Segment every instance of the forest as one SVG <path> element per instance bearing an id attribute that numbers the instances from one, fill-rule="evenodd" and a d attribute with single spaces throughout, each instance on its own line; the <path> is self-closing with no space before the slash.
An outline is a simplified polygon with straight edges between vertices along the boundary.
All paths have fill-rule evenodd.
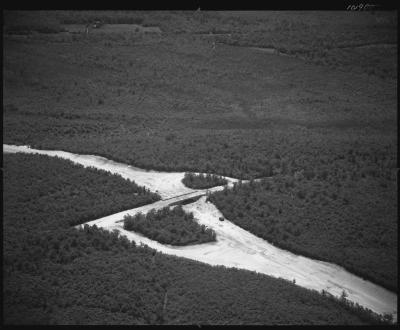
<path id="1" fill-rule="evenodd" d="M 226 179 L 216 175 L 210 174 L 209 173 L 205 174 L 185 173 L 184 177 L 182 180 L 185 186 L 186 186 L 193 189 L 207 189 L 212 187 L 224 185 L 228 183 Z"/>
<path id="2" fill-rule="evenodd" d="M 199 244 L 209 242 L 216 241 L 216 233 L 211 229 L 199 224 L 194 220 L 193 213 L 186 213 L 180 204 L 172 208 L 167 207 L 157 210 L 152 209 L 146 214 L 139 213 L 133 216 L 127 215 L 124 218 L 124 229 L 140 233 L 149 238 L 157 241 L 163 244 L 177 245 L 181 246 L 195 244 Z"/>
<path id="3" fill-rule="evenodd" d="M 212 193 L 209 198 L 229 220 L 260 237 L 284 249 L 312 258 L 330 262 L 340 265 L 352 272 L 396 292 L 398 276 L 396 265 L 398 256 L 397 249 L 397 221 L 396 198 L 393 187 L 371 200 L 371 191 L 375 191 L 373 183 L 366 180 L 359 183 L 359 189 L 354 189 L 349 181 L 343 181 L 338 185 L 329 184 L 317 178 L 311 178 L 309 173 L 300 173 L 294 178 L 288 175 L 280 175 L 247 184 L 236 183 L 234 188 Z"/>
<path id="4" fill-rule="evenodd" d="M 79 175 L 81 167 L 71 165 L 68 161 L 36 155 L 4 154 L 4 211 L 3 228 L 4 232 L 3 253 L 3 323 L 8 324 L 50 325 L 60 324 L 267 324 L 386 324 L 388 320 L 343 299 L 338 299 L 297 286 L 290 282 L 247 271 L 206 265 L 198 262 L 159 253 L 145 246 L 137 246 L 118 234 L 86 225 L 80 230 L 71 227 L 69 223 L 75 223 L 74 218 L 85 219 L 91 216 L 102 217 L 103 208 L 80 208 L 70 213 L 81 200 L 76 195 L 85 196 L 85 190 L 91 188 L 91 194 L 86 197 L 92 206 L 103 203 L 112 206 L 114 200 L 124 198 L 125 191 L 116 189 L 112 195 L 104 195 L 95 180 L 82 181 L 70 179 Z M 98 171 L 96 179 L 110 183 L 110 176 L 105 172 Z M 62 184 L 69 184 L 75 195 L 64 194 Z M 46 177 L 39 175 L 48 163 Z M 86 173 L 94 179 L 94 174 L 85 168 Z M 136 188 L 131 182 L 126 182 L 130 187 Z"/>
<path id="5" fill-rule="evenodd" d="M 355 188 L 364 177 L 377 183 L 377 194 L 381 194 L 380 184 L 384 186 L 396 179 L 396 77 L 341 70 L 289 57 L 270 55 L 222 42 L 215 52 L 211 52 L 211 41 L 198 33 L 229 28 L 239 33 L 243 28 L 250 31 L 238 37 L 244 40 L 251 36 L 270 36 L 278 47 L 288 36 L 308 49 L 323 48 L 327 33 L 332 37 L 325 44 L 372 42 L 387 37 L 391 43 L 397 34 L 391 13 L 345 15 L 335 12 L 335 18 L 344 24 L 337 30 L 331 14 L 322 13 L 314 17 L 306 13 L 265 13 L 265 17 L 248 16 L 239 18 L 239 13 L 191 13 L 57 12 L 50 16 L 66 28 L 72 24 L 82 24 L 97 17 L 111 24 L 133 22 L 159 26 L 169 33 L 159 34 L 133 33 L 129 30 L 116 32 L 108 24 L 89 36 L 77 33 L 33 34 L 24 39 L 10 33 L 4 38 L 4 142 L 11 144 L 28 144 L 35 148 L 65 150 L 77 153 L 94 154 L 142 168 L 156 170 L 212 173 L 242 179 L 265 177 L 280 173 L 289 174 L 304 170 L 329 181 L 352 177 Z M 385 56 L 370 49 L 361 49 L 362 55 L 375 64 L 367 66 L 383 71 L 382 59 L 396 66 L 396 56 Z M 358 54 L 347 54 L 351 66 L 357 66 L 360 58 Z M 264 23 L 269 25 L 268 31 L 260 30 Z M 391 74 L 397 75 L 397 70 L 389 70 Z M 311 18 L 306 24 L 303 17 Z M 240 29 L 233 21 L 241 23 Z"/>
<path id="6" fill-rule="evenodd" d="M 300 254 L 336 263 L 355 273 L 392 290 L 397 291 L 397 98 L 397 13 L 388 11 L 340 12 L 211 12 L 202 10 L 197 12 L 109 11 L 88 11 L 4 12 L 3 59 L 3 144 L 29 145 L 34 148 L 98 155 L 147 170 L 211 173 L 244 180 L 271 177 L 267 181 L 247 187 L 238 185 L 231 191 L 224 191 L 210 196 L 226 218 L 275 244 Z M 30 240 L 35 236 L 49 239 L 64 228 L 155 201 L 158 196 L 115 177 L 87 169 L 77 169 L 75 177 L 58 159 L 30 160 L 32 156 L 5 155 L 4 194 L 4 247 L 12 267 L 31 252 Z M 367 317 L 362 321 L 339 302 L 327 302 L 318 295 L 264 276 L 257 282 L 253 273 L 215 268 L 161 255 L 164 264 L 180 263 L 180 269 L 169 268 L 178 284 L 168 295 L 167 309 L 175 304 L 164 320 L 179 323 L 202 322 L 237 323 L 371 323 Z M 133 316 L 126 312 L 112 313 L 94 292 L 96 286 L 121 285 L 110 278 L 132 272 L 131 250 L 123 248 L 116 263 L 99 245 L 110 235 L 94 229 L 88 230 L 96 237 L 96 243 L 88 242 L 88 234 L 69 230 L 59 238 L 59 247 L 70 236 L 76 235 L 92 251 L 64 265 L 57 262 L 67 251 L 48 248 L 35 264 L 36 273 L 9 273 L 7 290 L 8 322 L 32 322 L 41 315 L 50 323 L 99 322 L 148 322 L 154 306 L 144 298 L 142 314 Z M 51 313 L 43 302 L 35 302 L 33 311 L 21 302 L 39 290 L 61 289 L 60 302 L 71 294 L 79 304 L 57 305 L 57 313 Z M 85 34 L 85 24 L 99 18 L 106 24 Z M 253 47 L 273 47 L 288 56 L 267 53 Z M 90 281 L 77 284 L 80 271 L 90 273 Z M 160 33 L 142 33 L 138 26 L 160 28 Z M 250 286 L 248 292 L 237 285 L 245 277 Z M 130 303 L 142 303 L 128 288 Z M 103 278 L 89 271 L 90 267 L 109 275 Z M 59 276 L 65 277 L 65 285 L 51 283 Z M 204 269 L 196 283 L 189 279 Z M 139 289 L 146 281 L 140 277 L 136 279 Z M 107 263 L 112 264 L 114 275 L 108 272 Z M 216 282 L 216 273 L 226 280 Z M 45 256 L 47 252 L 54 254 L 54 260 Z M 70 247 L 71 253 L 78 253 L 78 248 Z M 114 299 L 122 305 L 125 298 Z M 152 266 L 145 261 L 142 268 Z"/>

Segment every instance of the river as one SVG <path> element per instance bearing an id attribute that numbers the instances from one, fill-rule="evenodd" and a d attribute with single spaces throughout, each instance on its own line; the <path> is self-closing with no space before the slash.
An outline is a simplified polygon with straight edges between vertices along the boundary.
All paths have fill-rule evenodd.
<path id="1" fill-rule="evenodd" d="M 100 156 L 75 154 L 63 151 L 37 150 L 25 146 L 3 145 L 3 153 L 35 153 L 67 159 L 86 167 L 90 166 L 117 174 L 149 189 L 160 194 L 162 200 L 137 208 L 121 212 L 88 222 L 87 225 L 95 225 L 110 230 L 116 230 L 138 244 L 142 243 L 161 252 L 200 261 L 212 265 L 220 265 L 254 271 L 271 276 L 283 278 L 291 281 L 295 280 L 297 285 L 320 291 L 324 290 L 336 296 L 340 296 L 343 290 L 348 294 L 348 299 L 380 314 L 390 313 L 397 322 L 397 295 L 390 291 L 371 282 L 354 275 L 343 268 L 334 264 L 307 258 L 276 247 L 264 240 L 237 226 L 228 219 L 222 222 L 217 219 L 224 215 L 211 203 L 206 201 L 205 195 L 208 190 L 195 190 L 185 187 L 181 181 L 185 172 L 164 172 L 143 170 L 132 166 L 112 161 Z M 195 197 L 200 197 L 197 201 L 183 206 L 186 212 L 193 212 L 196 221 L 214 230 L 217 238 L 216 242 L 179 247 L 162 244 L 136 233 L 124 230 L 122 220 L 125 214 L 133 215 L 139 212 L 145 213 L 152 209 L 157 209 Z M 228 186 L 232 186 L 237 179 L 227 177 Z M 221 190 L 223 186 L 207 189 L 211 192 Z"/>

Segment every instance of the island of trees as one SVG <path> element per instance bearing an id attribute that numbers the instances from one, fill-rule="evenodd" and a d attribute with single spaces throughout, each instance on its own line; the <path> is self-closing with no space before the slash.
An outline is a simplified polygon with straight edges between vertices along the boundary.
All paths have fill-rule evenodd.
<path id="1" fill-rule="evenodd" d="M 186 172 L 182 181 L 185 185 L 186 186 L 193 189 L 206 189 L 217 186 L 225 185 L 229 182 L 226 179 L 220 176 L 211 174 L 196 174 L 188 172 L 187 174 Z"/>
<path id="2" fill-rule="evenodd" d="M 166 207 L 159 210 L 152 210 L 145 215 L 139 213 L 133 216 L 124 216 L 124 229 L 140 233 L 147 237 L 157 241 L 163 244 L 180 245 L 199 244 L 209 242 L 216 241 L 216 235 L 213 230 L 203 225 L 200 225 L 194 220 L 193 213 L 186 213 L 180 204 L 172 208 Z"/>

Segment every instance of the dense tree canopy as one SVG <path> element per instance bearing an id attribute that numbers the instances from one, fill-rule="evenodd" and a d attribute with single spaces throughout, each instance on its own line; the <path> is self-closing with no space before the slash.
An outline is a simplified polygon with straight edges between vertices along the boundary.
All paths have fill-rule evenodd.
<path id="1" fill-rule="evenodd" d="M 203 225 L 200 225 L 194 220 L 193 213 L 186 213 L 180 204 L 172 208 L 166 207 L 156 211 L 152 210 L 145 215 L 140 213 L 133 216 L 124 216 L 124 229 L 131 231 L 135 231 L 144 235 L 163 244 L 180 245 L 198 244 L 217 240 L 216 239 L 216 235 L 213 230 Z"/>
<path id="2" fill-rule="evenodd" d="M 70 179 L 80 172 L 81 168 L 66 161 L 42 156 L 5 154 L 4 159 L 4 178 L 3 315 L 5 324 L 375 324 L 383 321 L 364 309 L 316 292 L 299 287 L 290 282 L 247 271 L 214 267 L 182 258 L 165 255 L 145 247 L 138 247 L 117 233 L 86 226 L 80 230 L 69 227 L 70 211 L 81 201 L 73 195 L 67 194 L 62 199 L 57 193 L 66 184 L 79 195 L 89 188 L 92 195 L 86 197 L 94 207 L 101 203 L 111 206 L 113 201 L 124 196 L 124 191 L 114 190 L 112 195 L 104 196 L 104 192 L 96 185 L 101 176 L 105 185 L 113 180 L 105 172 L 85 170 L 94 180 L 80 181 Z M 86 207 L 72 212 L 73 218 L 85 219 L 91 216 L 100 217 L 104 209 Z M 123 185 L 123 180 L 117 177 L 118 186 Z M 131 188 L 136 189 L 132 183 L 127 183 Z"/>

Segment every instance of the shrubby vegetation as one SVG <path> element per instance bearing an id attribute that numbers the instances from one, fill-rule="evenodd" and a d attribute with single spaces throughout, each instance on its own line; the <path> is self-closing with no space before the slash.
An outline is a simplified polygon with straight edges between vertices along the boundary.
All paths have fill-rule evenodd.
<path id="1" fill-rule="evenodd" d="M 32 155 L 6 155 L 4 156 L 3 279 L 3 314 L 4 324 L 261 324 L 383 324 L 383 319 L 366 310 L 297 286 L 290 282 L 247 271 L 210 266 L 182 258 L 165 255 L 145 247 L 138 247 L 117 233 L 86 226 L 80 230 L 72 229 L 65 219 L 70 211 L 81 200 L 67 194 L 62 200 L 57 193 L 62 182 L 71 182 L 71 175 L 80 171 L 79 167 L 60 171 L 55 163 L 64 162 L 66 168 L 71 166 L 67 161 Z M 91 191 L 90 200 L 93 207 L 100 203 L 112 205 L 114 199 L 122 198 L 125 193 L 115 190 L 106 198 L 94 181 L 82 183 L 73 179 L 71 185 L 76 194 L 82 194 L 87 188 Z M 88 218 L 93 210 L 101 209 L 86 207 L 74 215 L 80 219 Z M 40 175 L 45 161 L 51 163 L 47 172 Z M 103 176 L 105 182 L 110 179 L 104 172 L 99 172 L 96 177 Z M 99 217 L 106 214 L 95 214 Z"/>
<path id="2" fill-rule="evenodd" d="M 207 189 L 212 187 L 224 185 L 228 183 L 226 179 L 216 175 L 210 174 L 203 174 L 185 173 L 184 177 L 181 181 L 188 187 L 194 189 Z"/>
<path id="3" fill-rule="evenodd" d="M 180 204 L 172 208 L 166 207 L 159 210 L 151 210 L 145 215 L 140 213 L 133 216 L 124 216 L 124 229 L 140 233 L 151 239 L 155 240 L 163 244 L 180 245 L 199 244 L 214 241 L 216 240 L 216 235 L 213 230 L 203 225 L 200 225 L 194 220 L 193 213 L 186 213 Z"/>
<path id="4" fill-rule="evenodd" d="M 396 195 L 393 183 L 378 195 L 379 187 L 374 186 L 374 182 L 359 181 L 359 186 L 355 187 L 347 179 L 332 185 L 307 173 L 298 173 L 295 177 L 280 175 L 258 183 L 238 184 L 231 190 L 225 190 L 211 195 L 210 199 L 221 211 L 227 219 L 258 236 L 295 253 L 341 265 L 352 272 L 397 292 L 397 270 L 394 266 L 397 262 L 397 224 Z"/>

